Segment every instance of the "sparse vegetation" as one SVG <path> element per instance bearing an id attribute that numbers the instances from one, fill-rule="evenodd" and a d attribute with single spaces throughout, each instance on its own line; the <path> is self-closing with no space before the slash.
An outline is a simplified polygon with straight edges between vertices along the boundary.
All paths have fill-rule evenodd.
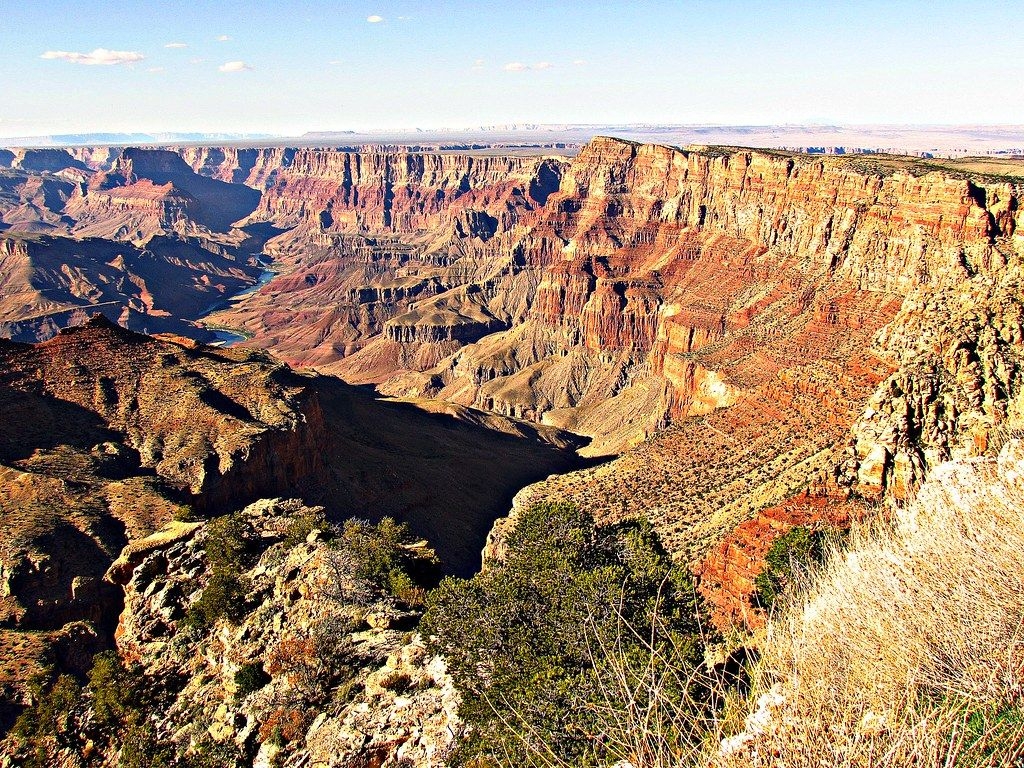
<path id="1" fill-rule="evenodd" d="M 18 717 L 11 731 L 11 736 L 19 746 L 25 768 L 47 768 L 50 764 L 50 756 L 56 749 L 74 747 L 76 740 L 74 729 L 70 727 L 74 709 L 82 694 L 82 688 L 71 675 L 59 675 L 51 685 L 46 684 L 47 675 L 42 675 L 29 684 L 35 703 Z"/>
<path id="2" fill-rule="evenodd" d="M 413 536 L 407 525 L 396 521 L 390 517 L 385 517 L 375 525 L 363 520 L 352 519 L 345 522 L 335 542 L 336 547 L 354 559 L 354 575 L 386 591 L 410 606 L 423 606 L 427 594 L 422 585 L 436 579 L 438 561 L 435 555 Z"/>
<path id="3" fill-rule="evenodd" d="M 755 578 L 756 598 L 762 607 L 769 610 L 786 589 L 792 588 L 795 578 L 800 571 L 806 572 L 811 565 L 821 563 L 825 553 L 827 532 L 819 529 L 811 529 L 804 526 L 796 526 L 775 540 L 765 556 L 765 569 Z"/>
<path id="4" fill-rule="evenodd" d="M 312 532 L 318 530 L 330 535 L 333 531 L 332 527 L 328 522 L 321 508 L 313 508 L 303 507 L 301 512 L 292 517 L 285 531 L 284 545 L 289 549 L 305 541 Z"/>
<path id="5" fill-rule="evenodd" d="M 260 689 L 270 682 L 271 678 L 259 663 L 247 663 L 240 667 L 234 676 L 234 682 L 236 687 L 235 698 L 239 700 Z"/>
<path id="6" fill-rule="evenodd" d="M 87 757 L 103 743 L 120 756 L 117 764 L 126 768 L 167 768 L 178 764 L 173 747 L 159 739 L 149 715 L 156 707 L 155 692 L 148 689 L 138 670 L 126 667 L 115 651 L 105 651 L 96 655 L 84 689 L 71 675 L 60 675 L 48 688 L 41 679 L 33 684 L 36 703 L 21 715 L 12 730 L 12 737 L 18 745 L 22 765 L 33 768 L 55 765 L 57 753 L 66 752 Z M 84 733 L 87 726 L 92 740 L 101 742 L 88 747 Z M 91 723 L 87 715 L 91 711 Z"/>
<path id="7" fill-rule="evenodd" d="M 701 663 L 702 647 L 693 589 L 685 571 L 672 563 L 647 524 L 631 523 L 598 530 L 589 514 L 568 504 L 545 504 L 524 511 L 510 535 L 508 558 L 469 580 L 447 579 L 431 594 L 421 629 L 437 652 L 443 653 L 462 696 L 461 714 L 474 728 L 458 759 L 465 766 L 481 760 L 529 760 L 530 751 L 524 745 L 542 743 L 551 754 L 574 765 L 597 765 L 609 757 L 608 745 L 601 735 L 608 688 L 617 672 L 604 662 L 603 648 L 625 661 L 628 677 L 646 670 L 659 672 L 668 646 L 675 648 L 685 671 L 696 669 Z M 684 672 L 676 678 L 680 688 L 665 693 L 706 701 L 700 681 Z M 656 624 L 664 628 L 652 648 L 646 629 Z"/>
<path id="8" fill-rule="evenodd" d="M 208 627 L 221 618 L 236 622 L 246 615 L 251 586 L 242 573 L 252 565 L 259 553 L 259 546 L 253 529 L 241 515 L 236 513 L 212 520 L 207 524 L 204 548 L 212 573 L 200 595 L 190 607 L 184 621 L 185 626 L 197 629 Z"/>
<path id="9" fill-rule="evenodd" d="M 248 582 L 242 577 L 228 570 L 215 570 L 198 598 L 190 607 L 184 621 L 185 625 L 197 629 L 202 629 L 210 626 L 222 617 L 234 623 L 242 618 L 247 611 L 247 602 L 250 590 Z"/>

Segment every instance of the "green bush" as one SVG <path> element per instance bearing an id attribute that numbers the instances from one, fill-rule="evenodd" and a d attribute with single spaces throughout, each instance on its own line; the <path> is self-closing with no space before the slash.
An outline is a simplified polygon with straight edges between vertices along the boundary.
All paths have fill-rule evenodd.
<path id="1" fill-rule="evenodd" d="M 93 666 L 89 673 L 89 689 L 92 695 L 92 707 L 97 721 L 105 725 L 116 725 L 125 720 L 128 713 L 139 706 L 139 692 L 137 688 L 138 675 L 124 667 L 117 653 L 111 650 L 99 653 L 94 657 Z"/>
<path id="2" fill-rule="evenodd" d="M 173 747 L 160 743 L 155 728 L 148 719 L 148 712 L 160 709 L 153 693 L 145 684 L 139 670 L 125 666 L 115 651 L 109 650 L 96 655 L 88 675 L 88 685 L 84 691 L 73 677 L 61 674 L 49 689 L 40 683 L 32 685 L 38 695 L 35 706 L 23 713 L 11 731 L 21 750 L 21 764 L 31 768 L 54 765 L 59 750 L 67 750 L 80 755 L 83 744 L 82 728 L 87 707 L 91 707 L 94 721 L 101 729 L 90 731 L 89 738 L 99 741 L 103 749 L 120 752 L 118 764 L 124 768 L 163 768 L 175 765 Z"/>
<path id="3" fill-rule="evenodd" d="M 304 508 L 303 512 L 292 517 L 286 529 L 284 541 L 285 545 L 290 548 L 305 542 L 310 533 L 315 530 L 330 531 L 331 527 L 325 517 L 322 509 L 314 508 L 315 509 Z"/>
<path id="4" fill-rule="evenodd" d="M 36 699 L 35 704 L 21 713 L 12 727 L 11 734 L 21 753 L 21 764 L 28 768 L 46 768 L 51 765 L 51 755 L 59 748 L 72 746 L 75 734 L 75 728 L 72 719 L 82 697 L 82 688 L 71 675 L 61 674 L 48 689 L 42 676 L 30 684 Z"/>
<path id="5" fill-rule="evenodd" d="M 264 687 L 272 679 L 264 670 L 262 664 L 254 663 L 249 663 L 241 666 L 234 676 L 234 682 L 236 686 L 235 698 L 239 700 Z"/>
<path id="6" fill-rule="evenodd" d="M 180 522 L 196 522 L 199 518 L 191 506 L 186 504 L 177 507 L 173 515 L 173 520 Z"/>
<path id="7" fill-rule="evenodd" d="M 795 571 L 806 568 L 813 563 L 820 563 L 823 559 L 827 534 L 821 530 L 813 530 L 803 526 L 796 526 L 775 540 L 766 555 L 766 565 L 764 570 L 755 577 L 756 597 L 760 605 L 766 609 L 770 609 L 776 601 L 792 583 Z"/>
<path id="8" fill-rule="evenodd" d="M 438 562 L 432 551 L 409 547 L 417 540 L 406 524 L 396 522 L 392 517 L 385 517 L 375 525 L 363 520 L 352 519 L 345 522 L 339 535 L 333 544 L 353 557 L 355 565 L 355 576 L 387 591 L 400 600 L 411 605 L 420 605 L 424 602 L 425 592 L 419 584 L 435 581 Z"/>
<path id="9" fill-rule="evenodd" d="M 124 727 L 118 764 L 118 768 L 170 768 L 179 764 L 173 746 L 160 742 L 154 727 L 141 712 L 136 714 L 128 720 Z"/>
<path id="10" fill-rule="evenodd" d="M 466 764 L 491 757 L 527 765 L 531 759 L 516 731 L 534 735 L 561 760 L 574 765 L 595 765 L 607 760 L 606 747 L 595 736 L 601 729 L 600 711 L 605 705 L 614 663 L 647 667 L 670 643 L 683 664 L 695 666 L 703 659 L 694 589 L 685 570 L 673 564 L 647 523 L 631 523 L 597 529 L 590 514 L 568 504 L 542 504 L 524 512 L 509 535 L 508 557 L 469 580 L 447 578 L 430 594 L 421 629 L 434 651 L 443 654 L 462 697 L 460 714 L 474 729 L 458 758 Z M 676 692 L 700 699 L 698 690 Z M 665 630 L 655 639 L 651 631 L 655 625 Z"/>
<path id="11" fill-rule="evenodd" d="M 251 586 L 245 578 L 228 571 L 215 570 L 199 597 L 190 607 L 184 620 L 185 625 L 198 629 L 207 628 L 221 618 L 225 618 L 235 623 L 245 616 L 247 609 L 247 601 Z"/>
<path id="12" fill-rule="evenodd" d="M 204 548 L 208 562 L 213 569 L 232 572 L 241 572 L 251 567 L 259 553 L 257 537 L 252 527 L 241 514 L 236 513 L 211 520 L 207 525 Z"/>
<path id="13" fill-rule="evenodd" d="M 202 593 L 189 609 L 183 622 L 185 626 L 200 629 L 208 627 L 222 617 L 235 623 L 245 616 L 248 609 L 248 599 L 252 584 L 241 574 L 255 563 L 260 551 L 258 537 L 249 523 L 239 512 L 212 520 L 207 524 L 204 550 L 212 573 Z"/>

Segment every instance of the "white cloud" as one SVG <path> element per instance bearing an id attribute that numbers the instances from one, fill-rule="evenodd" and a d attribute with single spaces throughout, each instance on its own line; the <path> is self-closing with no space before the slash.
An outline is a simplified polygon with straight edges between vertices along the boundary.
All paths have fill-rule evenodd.
<path id="1" fill-rule="evenodd" d="M 205 62 L 205 59 L 200 57 L 194 57 L 189 60 L 189 64 L 196 65 L 201 64 Z"/>
<path id="2" fill-rule="evenodd" d="M 231 40 L 232 38 L 228 35 L 220 35 L 216 37 L 216 40 L 220 42 L 226 42 Z"/>
<path id="3" fill-rule="evenodd" d="M 574 66 L 583 66 L 587 64 L 587 61 L 582 59 L 577 59 L 572 62 Z"/>
<path id="4" fill-rule="evenodd" d="M 90 53 L 86 53 L 62 51 L 46 51 L 40 57 L 44 59 L 64 60 L 72 63 L 86 65 L 129 65 L 142 61 L 145 57 L 142 53 L 131 51 L 118 51 L 101 48 L 97 48 Z"/>
<path id="5" fill-rule="evenodd" d="M 163 47 L 167 49 L 180 49 L 187 48 L 188 44 L 181 42 L 172 42 L 164 45 Z"/>
<path id="6" fill-rule="evenodd" d="M 252 66 L 243 61 L 231 61 L 225 63 L 218 68 L 220 72 L 231 73 L 253 70 Z"/>
<path id="7" fill-rule="evenodd" d="M 384 21 L 384 18 L 378 15 L 374 14 L 367 17 L 366 21 L 370 23 L 379 23 Z"/>
<path id="8" fill-rule="evenodd" d="M 545 70 L 551 68 L 553 65 L 549 62 L 543 61 L 530 65 L 519 62 L 510 62 L 504 66 L 504 71 L 517 72 L 521 72 L 531 70 Z"/>
<path id="9" fill-rule="evenodd" d="M 165 71 L 165 67 L 151 67 L 147 69 L 147 72 L 152 73 L 160 73 Z"/>

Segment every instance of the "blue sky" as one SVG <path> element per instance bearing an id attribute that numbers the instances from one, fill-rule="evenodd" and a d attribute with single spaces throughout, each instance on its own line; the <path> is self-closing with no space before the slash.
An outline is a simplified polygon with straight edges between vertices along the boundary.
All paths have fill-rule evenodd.
<path id="1" fill-rule="evenodd" d="M 1020 1 L 960 2 L 907 0 L 832 2 L 729 0 L 440 1 L 412 0 L 231 2 L 0 0 L 0 136 L 97 131 L 228 131 L 297 134 L 305 131 L 413 127 L 454 127 L 531 122 L 631 122 L 753 124 L 776 123 L 1024 123 L 1024 5 Z"/>

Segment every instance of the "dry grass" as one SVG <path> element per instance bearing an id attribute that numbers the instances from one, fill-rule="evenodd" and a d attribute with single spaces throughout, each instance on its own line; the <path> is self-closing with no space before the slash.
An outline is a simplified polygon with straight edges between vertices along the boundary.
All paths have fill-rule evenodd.
<path id="1" fill-rule="evenodd" d="M 762 646 L 764 653 L 758 672 L 762 722 L 735 739 L 730 765 L 765 764 L 774 755 L 785 755 L 785 765 L 943 766 L 1012 765 L 1022 759 L 1024 736 L 1024 490 L 1013 474 L 1024 468 L 1013 452 L 1021 452 L 1020 443 L 1012 442 L 998 465 L 993 461 L 949 464 L 937 469 L 913 506 L 888 525 L 877 523 L 869 530 L 859 531 L 849 551 L 832 559 L 797 601 L 770 622 Z"/>
<path id="2" fill-rule="evenodd" d="M 624 768 L 731 768 L 835 766 L 949 768 L 1024 766 L 1024 445 L 1014 439 L 998 459 L 947 464 L 935 470 L 913 506 L 888 523 L 876 522 L 854 532 L 848 551 L 836 553 L 770 621 L 759 643 L 763 654 L 753 671 L 753 687 L 746 695 L 719 689 L 723 705 L 710 717 L 706 702 L 678 695 L 693 674 L 653 653 L 646 669 L 615 662 L 616 675 L 608 680 L 603 721 L 612 764 Z M 535 763 L 546 766 L 566 765 L 539 746 Z M 617 648 L 600 647 L 600 654 L 617 662 Z"/>

